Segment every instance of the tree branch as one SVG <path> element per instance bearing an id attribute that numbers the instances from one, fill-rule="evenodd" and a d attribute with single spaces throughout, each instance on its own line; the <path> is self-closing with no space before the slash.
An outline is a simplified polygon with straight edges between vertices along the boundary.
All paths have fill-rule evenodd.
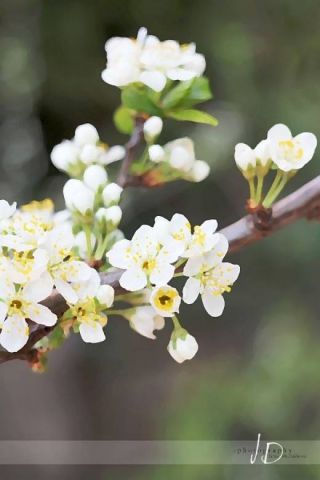
<path id="1" fill-rule="evenodd" d="M 136 117 L 135 124 L 135 128 L 126 146 L 126 154 L 122 162 L 119 174 L 117 179 L 117 183 L 122 187 L 128 186 L 132 181 L 133 176 L 130 175 L 130 168 L 135 157 L 135 152 L 141 141 L 143 137 L 143 127 L 145 119 L 141 117 Z"/>
<path id="2" fill-rule="evenodd" d="M 277 231 L 298 220 L 303 219 L 320 219 L 320 176 L 307 183 L 302 187 L 275 204 L 271 210 L 267 210 L 261 209 L 252 214 L 247 215 L 236 222 L 220 230 L 220 233 L 224 234 L 229 242 L 229 251 L 233 252 L 273 234 Z M 46 336 L 52 331 L 54 327 L 40 327 L 32 332 L 26 345 L 18 353 L 0 352 L 0 364 L 15 359 L 26 360 L 30 362 L 37 360 L 37 352 L 33 347 L 40 339 Z M 47 306 L 55 313 L 59 316 L 64 313 L 68 307 L 62 296 L 55 291 L 50 297 L 42 303 Z M 117 292 L 122 292 L 119 282 L 122 272 L 121 270 L 116 270 L 112 272 L 100 274 L 102 284 L 108 284 L 114 287 Z M 132 153 L 128 153 L 127 166 L 123 171 L 122 176 L 124 186 L 128 178 L 128 173 L 131 163 Z M 140 125 L 139 133 L 133 134 L 134 139 L 128 148 L 128 152 L 135 148 L 138 137 L 140 138 L 142 130 Z"/>

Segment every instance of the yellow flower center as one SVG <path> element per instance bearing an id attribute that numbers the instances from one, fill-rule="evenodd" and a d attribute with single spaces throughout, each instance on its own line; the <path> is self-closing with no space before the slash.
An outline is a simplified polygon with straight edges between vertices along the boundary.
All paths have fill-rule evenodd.
<path id="1" fill-rule="evenodd" d="M 281 150 L 284 159 L 288 160 L 289 161 L 297 161 L 301 159 L 304 153 L 304 152 L 303 148 L 299 145 L 299 143 L 292 140 L 281 140 L 283 141 L 279 141 L 279 146 Z"/>
<path id="2" fill-rule="evenodd" d="M 160 288 L 157 293 L 156 297 L 154 299 L 155 304 L 157 308 L 166 312 L 172 312 L 174 305 L 175 299 L 177 298 L 178 294 L 175 290 L 171 290 L 163 289 Z"/>

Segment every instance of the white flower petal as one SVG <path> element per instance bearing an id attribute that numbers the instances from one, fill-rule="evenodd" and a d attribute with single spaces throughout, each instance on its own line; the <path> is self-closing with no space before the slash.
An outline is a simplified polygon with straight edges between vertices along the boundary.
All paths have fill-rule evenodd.
<path id="1" fill-rule="evenodd" d="M 278 142 L 282 140 L 289 140 L 293 137 L 290 130 L 286 125 L 282 124 L 277 124 L 270 128 L 267 135 L 268 140 L 272 142 Z"/>
<path id="2" fill-rule="evenodd" d="M 50 309 L 43 305 L 35 303 L 33 303 L 27 307 L 25 307 L 25 312 L 28 318 L 38 324 L 44 325 L 47 326 L 52 326 L 56 324 L 57 320 L 57 316 L 53 313 L 52 313 Z"/>
<path id="3" fill-rule="evenodd" d="M 28 283 L 23 290 L 23 296 L 35 302 L 39 302 L 47 298 L 52 292 L 54 284 L 52 278 L 48 272 L 44 272 L 38 279 Z"/>
<path id="4" fill-rule="evenodd" d="M 78 299 L 78 295 L 75 292 L 71 285 L 67 282 L 59 279 L 55 279 L 55 286 L 58 292 L 64 297 L 67 302 L 73 304 L 77 303 Z"/>
<path id="5" fill-rule="evenodd" d="M 202 301 L 205 309 L 210 316 L 215 317 L 219 317 L 223 312 L 225 306 L 225 302 L 223 296 L 214 294 L 208 289 L 205 289 L 202 295 Z"/>
<path id="6" fill-rule="evenodd" d="M 138 268 L 131 268 L 124 272 L 121 277 L 119 282 L 122 288 L 123 288 L 129 291 L 136 291 L 144 288 L 147 284 L 147 279 L 146 275 L 142 269 Z"/>
<path id="7" fill-rule="evenodd" d="M 27 342 L 29 337 L 29 328 L 27 323 L 24 318 L 17 315 L 6 318 L 7 319 L 2 326 L 2 330 L 0 336 L 0 344 L 8 351 L 13 353 L 18 351 L 22 349 Z"/>
<path id="8" fill-rule="evenodd" d="M 188 304 L 191 304 L 195 302 L 199 295 L 201 286 L 200 281 L 199 279 L 194 278 L 190 277 L 186 282 L 183 289 L 183 301 Z"/>
<path id="9" fill-rule="evenodd" d="M 198 274 L 199 273 L 201 268 L 204 263 L 204 259 L 202 255 L 197 257 L 192 257 L 188 259 L 184 267 L 183 272 L 185 276 L 190 276 L 190 277 Z"/>
<path id="10" fill-rule="evenodd" d="M 81 323 L 79 327 L 79 330 L 82 340 L 87 343 L 98 343 L 104 341 L 106 337 L 105 336 L 102 326 L 97 322 L 93 322 L 89 324 L 87 323 Z"/>
<path id="11" fill-rule="evenodd" d="M 145 71 L 140 74 L 139 80 L 146 85 L 152 89 L 157 92 L 159 92 L 163 90 L 166 84 L 166 78 L 164 74 L 160 72 L 156 71 Z"/>
<path id="12" fill-rule="evenodd" d="M 303 157 L 304 164 L 308 162 L 313 157 L 317 144 L 317 139 L 315 135 L 311 133 L 305 132 L 298 135 L 294 138 L 294 140 L 299 142 L 304 152 Z"/>
<path id="13" fill-rule="evenodd" d="M 124 239 L 117 242 L 107 254 L 107 257 L 111 265 L 118 268 L 125 269 L 129 268 L 133 263 L 131 256 L 131 243 L 128 239 Z"/>
<path id="14" fill-rule="evenodd" d="M 175 269 L 174 266 L 168 263 L 158 260 L 157 260 L 155 268 L 152 271 L 150 275 L 150 279 L 151 283 L 157 286 L 159 286 L 166 285 L 172 278 L 174 274 Z"/>

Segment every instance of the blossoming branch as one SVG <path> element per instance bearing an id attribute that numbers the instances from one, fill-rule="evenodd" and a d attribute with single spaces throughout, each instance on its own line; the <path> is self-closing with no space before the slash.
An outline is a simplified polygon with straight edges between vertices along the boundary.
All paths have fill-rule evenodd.
<path id="1" fill-rule="evenodd" d="M 209 219 L 199 225 L 192 225 L 182 213 L 175 213 L 171 219 L 157 216 L 152 225 L 141 225 L 130 240 L 120 228 L 123 214 L 121 203 L 123 189 L 130 185 L 152 187 L 179 180 L 201 183 L 210 173 L 209 163 L 197 158 L 194 142 L 188 137 L 173 139 L 164 144 L 160 140 L 168 118 L 205 124 L 213 128 L 218 122 L 213 116 L 194 107 L 212 97 L 207 78 L 203 76 L 206 64 L 204 56 L 197 52 L 195 44 L 181 45 L 174 40 L 161 41 L 141 28 L 136 38 L 112 38 L 106 42 L 107 64 L 102 74 L 103 81 L 121 89 L 121 104 L 114 114 L 114 122 L 119 131 L 130 136 L 126 145 L 108 146 L 92 124 L 79 125 L 71 138 L 55 146 L 51 153 L 52 164 L 70 177 L 62 188 L 66 209 L 55 213 L 51 200 L 34 201 L 17 209 L 16 205 L 0 200 L 0 344 L 4 350 L 0 354 L 3 361 L 15 358 L 27 359 L 35 371 L 43 371 L 48 352 L 59 347 L 72 333 L 79 334 L 85 343 L 103 342 L 108 335 L 107 323 L 111 317 L 124 319 L 133 330 L 150 339 L 170 321 L 173 328 L 167 349 L 173 359 L 181 363 L 194 357 L 198 350 L 197 340 L 183 327 L 183 311 L 200 297 L 205 311 L 211 317 L 221 317 L 225 308 L 225 298 L 230 292 L 240 273 L 240 267 L 224 260 L 228 252 L 229 240 L 249 243 L 251 236 L 260 237 L 271 231 L 277 218 L 277 209 L 272 210 L 273 204 L 291 178 L 313 157 L 317 141 L 312 133 L 303 133 L 293 137 L 286 125 L 276 124 L 254 149 L 242 143 L 235 146 L 235 162 L 249 184 L 248 217 L 222 231 L 217 231 L 217 220 Z M 295 218 L 306 215 L 314 205 L 299 197 L 300 206 Z M 116 162 L 120 164 L 118 176 L 113 179 L 108 165 Z M 62 299 L 62 309 L 51 308 L 56 298 Z M 265 179 L 273 173 L 274 178 L 266 192 Z M 287 210 L 278 215 L 280 223 L 290 209 L 287 204 Z M 120 288 L 115 288 L 113 278 L 117 278 Z M 320 185 L 314 196 L 320 197 Z M 238 231 L 238 239 L 229 233 Z"/>

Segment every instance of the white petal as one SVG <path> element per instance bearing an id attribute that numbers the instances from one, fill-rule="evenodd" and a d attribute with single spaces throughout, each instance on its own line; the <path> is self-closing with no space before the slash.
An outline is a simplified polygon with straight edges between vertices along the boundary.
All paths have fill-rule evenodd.
<path id="1" fill-rule="evenodd" d="M 188 304 L 191 304 L 195 302 L 200 292 L 200 286 L 201 288 L 200 280 L 195 278 L 190 277 L 186 282 L 183 289 L 183 301 Z"/>
<path id="2" fill-rule="evenodd" d="M 132 259 L 130 247 L 131 247 L 131 241 L 124 239 L 117 242 L 107 254 L 107 257 L 111 265 L 122 269 L 126 269 L 131 266 L 133 262 Z"/>
<path id="3" fill-rule="evenodd" d="M 98 343 L 104 341 L 106 337 L 105 336 L 102 326 L 97 322 L 93 322 L 92 324 L 82 323 L 80 324 L 79 329 L 80 334 L 83 341 L 87 343 Z"/>
<path id="4" fill-rule="evenodd" d="M 151 271 L 150 279 L 151 283 L 157 286 L 159 286 L 166 285 L 172 278 L 174 274 L 175 269 L 174 266 L 168 263 L 160 261 L 157 261 L 156 265 L 152 272 Z"/>
<path id="5" fill-rule="evenodd" d="M 119 282 L 122 288 L 123 288 L 129 291 L 135 291 L 139 290 L 143 288 L 147 285 L 147 278 L 145 274 L 142 269 L 136 268 L 131 268 L 122 274 L 122 275 Z"/>
<path id="6" fill-rule="evenodd" d="M 0 343 L 7 351 L 12 352 L 17 352 L 27 343 L 29 335 L 29 328 L 27 322 L 21 317 L 16 315 L 9 318 L 4 322 L 0 336 Z"/>
<path id="7" fill-rule="evenodd" d="M 55 279 L 55 285 L 58 292 L 64 297 L 67 302 L 73 304 L 77 303 L 78 299 L 78 295 L 77 295 L 72 287 L 69 283 L 59 279 Z"/>
<path id="8" fill-rule="evenodd" d="M 52 278 L 48 272 L 44 272 L 38 279 L 28 283 L 24 288 L 23 292 L 23 296 L 35 302 L 41 301 L 47 298 L 52 292 L 54 284 Z"/>
<path id="9" fill-rule="evenodd" d="M 56 324 L 57 320 L 57 316 L 53 313 L 48 308 L 43 305 L 35 303 L 33 303 L 26 308 L 25 307 L 25 312 L 29 319 L 35 322 L 35 323 L 47 326 L 52 326 Z"/>
<path id="10" fill-rule="evenodd" d="M 162 91 L 164 88 L 166 84 L 166 79 L 165 75 L 160 72 L 156 71 L 145 71 L 140 74 L 140 81 L 152 89 L 158 92 Z"/>
<path id="11" fill-rule="evenodd" d="M 176 349 L 182 357 L 186 360 L 190 360 L 194 357 L 198 350 L 198 344 L 196 340 L 192 335 L 188 334 L 185 339 L 179 338 L 177 340 L 176 345 Z"/>
<path id="12" fill-rule="evenodd" d="M 112 286 L 110 285 L 101 285 L 98 289 L 96 296 L 96 297 L 101 305 L 105 305 L 108 308 L 110 308 L 114 301 L 115 292 Z"/>
<path id="13" fill-rule="evenodd" d="M 175 81 L 175 80 L 182 81 L 186 81 L 190 80 L 196 76 L 196 74 L 194 71 L 183 68 L 176 68 L 174 69 L 170 69 L 167 73 L 168 78 Z"/>
<path id="14" fill-rule="evenodd" d="M 189 258 L 184 267 L 183 272 L 185 276 L 190 276 L 190 277 L 198 274 L 199 273 L 201 268 L 204 263 L 204 257 L 202 256 L 196 256 L 198 257 L 193 257 Z"/>
<path id="15" fill-rule="evenodd" d="M 213 271 L 213 276 L 219 278 L 219 282 L 223 284 L 224 285 L 232 285 L 237 279 L 240 273 L 240 269 L 239 265 L 235 265 L 231 263 L 225 262 L 217 266 Z"/>
<path id="16" fill-rule="evenodd" d="M 269 129 L 267 137 L 268 139 L 269 140 L 273 142 L 277 142 L 281 140 L 287 140 L 292 138 L 292 135 L 290 130 L 286 125 L 282 124 L 276 124 L 270 129 Z"/>
<path id="17" fill-rule="evenodd" d="M 201 224 L 201 227 L 203 231 L 207 234 L 212 234 L 216 231 L 218 224 L 216 220 L 214 219 L 210 219 L 212 220 L 207 220 Z"/>
<path id="18" fill-rule="evenodd" d="M 202 295 L 202 301 L 205 309 L 210 316 L 215 317 L 219 317 L 223 312 L 225 306 L 225 302 L 223 296 L 221 295 L 216 295 L 207 289 L 206 288 L 204 292 Z"/>
<path id="19" fill-rule="evenodd" d="M 170 221 L 165 218 L 161 216 L 157 216 L 156 215 L 153 229 L 159 242 L 161 242 L 161 243 L 165 240 L 169 233 Z"/>
<path id="20" fill-rule="evenodd" d="M 304 151 L 304 153 L 303 158 L 305 163 L 309 161 L 313 157 L 317 144 L 317 139 L 315 135 L 311 133 L 305 132 L 296 136 L 294 140 L 299 142 Z"/>
<path id="21" fill-rule="evenodd" d="M 228 250 L 229 246 L 227 238 L 222 234 L 216 234 L 219 235 L 219 240 L 212 250 L 204 254 L 204 263 L 209 266 L 213 267 L 221 263 Z"/>

